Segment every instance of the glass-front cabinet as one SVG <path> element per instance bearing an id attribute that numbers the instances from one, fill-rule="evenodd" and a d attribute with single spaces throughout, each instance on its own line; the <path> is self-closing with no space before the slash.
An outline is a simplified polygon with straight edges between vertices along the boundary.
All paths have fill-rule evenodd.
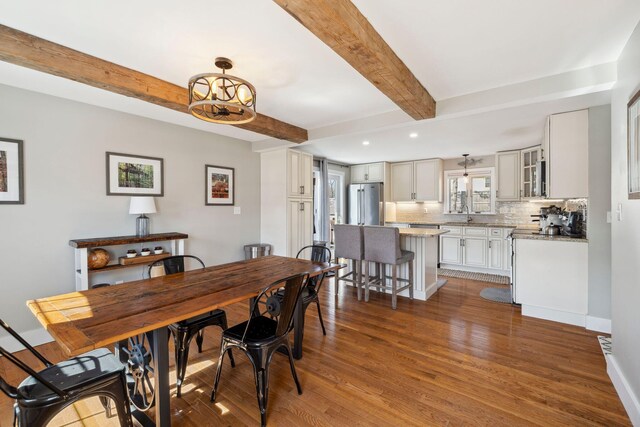
<path id="1" fill-rule="evenodd" d="M 541 158 L 541 146 L 535 146 L 521 151 L 521 163 L 522 167 L 521 174 L 522 178 L 521 183 L 521 198 L 528 199 L 536 197 L 539 197 L 540 192 L 537 187 L 538 183 L 537 174 L 538 170 L 537 167 L 537 163 Z"/>
<path id="2" fill-rule="evenodd" d="M 495 203 L 494 196 L 495 192 L 492 189 L 494 182 L 494 172 L 493 168 L 485 168 L 481 169 L 469 169 L 467 178 L 463 176 L 464 171 L 450 171 L 446 172 L 446 200 L 445 213 L 480 214 L 491 214 L 495 213 L 494 207 Z"/>

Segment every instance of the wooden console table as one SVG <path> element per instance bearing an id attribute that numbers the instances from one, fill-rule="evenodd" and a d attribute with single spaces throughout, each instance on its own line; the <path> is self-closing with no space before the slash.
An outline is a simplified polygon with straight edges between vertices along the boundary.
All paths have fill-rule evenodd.
<path id="1" fill-rule="evenodd" d="M 184 255 L 184 241 L 188 238 L 187 234 L 175 232 L 152 234 L 146 237 L 130 236 L 119 236 L 70 240 L 69 245 L 75 248 L 76 291 L 80 291 L 89 289 L 89 276 L 92 274 L 134 267 L 145 266 L 145 264 L 121 265 L 117 263 L 108 265 L 99 269 L 90 270 L 88 267 L 88 250 L 92 248 L 111 246 L 148 243 L 155 242 L 169 241 L 171 245 L 171 255 Z"/>

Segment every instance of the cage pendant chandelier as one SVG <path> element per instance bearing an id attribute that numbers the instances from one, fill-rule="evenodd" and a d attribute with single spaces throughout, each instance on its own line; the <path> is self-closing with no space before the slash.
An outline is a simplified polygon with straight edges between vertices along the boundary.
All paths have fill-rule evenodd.
<path id="1" fill-rule="evenodd" d="M 246 80 L 226 74 L 226 70 L 232 69 L 233 63 L 229 58 L 217 57 L 214 64 L 223 71 L 220 73 L 204 73 L 196 75 L 190 78 L 188 87 L 189 93 L 189 112 L 194 116 L 205 121 L 224 124 L 238 124 L 247 123 L 255 119 L 256 115 L 255 105 L 256 101 L 256 91 L 254 86 Z"/>

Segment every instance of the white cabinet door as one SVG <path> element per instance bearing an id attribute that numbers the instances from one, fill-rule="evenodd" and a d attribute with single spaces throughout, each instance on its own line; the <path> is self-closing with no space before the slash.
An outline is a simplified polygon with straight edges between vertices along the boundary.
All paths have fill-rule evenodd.
<path id="1" fill-rule="evenodd" d="M 537 167 L 537 162 L 541 160 L 542 156 L 542 150 L 541 146 L 536 146 L 527 149 L 521 150 L 521 167 L 520 172 L 521 190 L 520 194 L 522 199 L 528 199 L 540 197 L 542 193 L 538 187 L 537 174 L 538 172 Z"/>
<path id="2" fill-rule="evenodd" d="M 287 240 L 287 256 L 292 257 L 296 255 L 298 248 L 300 239 L 301 219 L 301 215 L 302 203 L 301 199 L 289 199 L 288 203 Z"/>
<path id="3" fill-rule="evenodd" d="M 560 114 L 555 114 L 550 116 L 548 166 L 549 170 L 548 198 L 588 198 L 588 109 Z"/>
<path id="4" fill-rule="evenodd" d="M 384 163 L 371 163 L 373 164 L 368 164 L 366 169 L 365 176 L 365 180 L 368 182 L 384 182 Z"/>
<path id="5" fill-rule="evenodd" d="M 462 264 L 462 257 L 461 238 L 444 235 L 440 237 L 440 262 L 448 264 Z"/>
<path id="6" fill-rule="evenodd" d="M 502 238 L 489 238 L 488 243 L 488 263 L 487 267 L 494 269 L 503 269 L 503 262 L 504 252 L 503 248 L 504 246 L 504 242 Z"/>
<path id="7" fill-rule="evenodd" d="M 442 160 L 438 159 L 415 161 L 413 168 L 414 178 L 414 201 L 423 201 L 442 202 L 443 166 Z"/>
<path id="8" fill-rule="evenodd" d="M 503 233 L 503 270 L 507 270 L 512 268 L 512 244 L 513 240 L 510 238 L 508 238 L 509 234 L 514 230 L 510 229 L 504 229 Z"/>
<path id="9" fill-rule="evenodd" d="M 487 266 L 487 238 L 465 237 L 463 241 L 463 255 L 464 265 L 468 266 L 483 267 Z"/>
<path id="10" fill-rule="evenodd" d="M 303 183 L 301 181 L 299 172 L 302 159 L 301 158 L 302 153 L 292 150 L 287 151 L 287 169 L 286 173 L 288 174 L 288 193 L 287 193 L 289 197 L 300 197 L 302 191 L 302 187 Z"/>
<path id="11" fill-rule="evenodd" d="M 294 248 L 295 250 L 292 256 L 295 256 L 299 250 L 303 247 L 313 244 L 313 200 L 302 200 L 301 203 L 302 210 L 299 211 L 300 219 L 300 234 L 297 248 Z"/>
<path id="12" fill-rule="evenodd" d="M 366 165 L 354 165 L 350 167 L 351 183 L 365 183 Z"/>
<path id="13" fill-rule="evenodd" d="M 301 153 L 300 162 L 299 177 L 299 181 L 302 188 L 301 197 L 308 198 L 313 198 L 313 155 L 305 153 Z"/>
<path id="14" fill-rule="evenodd" d="M 397 202 L 400 201 L 413 201 L 413 162 L 404 162 L 402 163 L 395 163 L 391 164 L 391 170 L 390 174 L 391 184 L 391 201 Z"/>
<path id="15" fill-rule="evenodd" d="M 509 152 L 496 153 L 496 164 L 497 180 L 496 199 L 500 201 L 516 201 L 520 199 L 520 151 L 509 151 Z"/>

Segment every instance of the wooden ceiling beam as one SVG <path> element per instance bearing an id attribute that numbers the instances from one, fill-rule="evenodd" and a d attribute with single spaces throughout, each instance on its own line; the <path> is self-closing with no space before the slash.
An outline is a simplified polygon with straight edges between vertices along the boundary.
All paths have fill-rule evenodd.
<path id="1" fill-rule="evenodd" d="M 409 115 L 416 120 L 431 118 L 435 117 L 435 100 L 350 0 L 273 0 L 305 27 L 336 52 L 354 68 Z"/>
<path id="2" fill-rule="evenodd" d="M 0 60 L 79 82 L 112 92 L 138 99 L 188 114 L 188 89 L 157 78 L 107 61 L 5 26 L 0 25 Z M 308 140 L 307 130 L 258 113 L 256 118 L 251 122 L 233 126 L 272 137 L 287 140 L 298 144 Z"/>

